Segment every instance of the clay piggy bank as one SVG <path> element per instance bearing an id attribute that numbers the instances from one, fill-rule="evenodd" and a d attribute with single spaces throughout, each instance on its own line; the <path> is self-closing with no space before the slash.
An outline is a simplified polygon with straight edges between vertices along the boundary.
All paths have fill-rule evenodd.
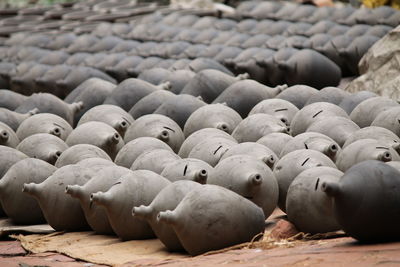
<path id="1" fill-rule="evenodd" d="M 329 157 L 318 151 L 306 149 L 300 149 L 289 153 L 284 156 L 275 164 L 273 172 L 278 182 L 279 188 L 279 199 L 278 204 L 279 208 L 285 211 L 286 207 L 286 201 L 287 191 L 290 185 L 297 175 L 298 175 L 303 171 L 307 169 L 315 167 L 324 166 L 336 168 L 335 164 Z"/>
<path id="2" fill-rule="evenodd" d="M 0 196 L 1 204 L 6 214 L 17 224 L 40 224 L 45 222 L 43 214 L 36 200 L 30 196 L 25 194 L 21 190 L 24 183 L 40 183 L 47 179 L 57 168 L 46 162 L 39 159 L 29 158 L 20 161 L 13 165 L 2 178 L 0 181 Z"/>
<path id="3" fill-rule="evenodd" d="M 321 185 L 326 194 L 334 199 L 333 206 L 337 220 L 344 231 L 349 235 L 361 241 L 368 242 L 372 242 L 394 240 L 399 240 L 400 236 L 400 232 L 398 228 L 398 224 L 400 217 L 397 211 L 400 204 L 399 196 L 400 175 L 399 171 L 392 167 L 382 162 L 378 161 L 369 160 L 357 164 L 348 169 L 339 181 L 335 182 L 326 181 Z"/>
<path id="4" fill-rule="evenodd" d="M 191 255 L 195 256 L 211 250 L 215 250 L 227 247 L 236 244 L 249 241 L 257 234 L 264 231 L 264 215 L 261 208 L 250 201 L 235 193 L 222 187 L 213 185 L 203 185 L 202 188 L 192 191 L 187 194 L 173 211 L 164 211 L 159 213 L 158 217 L 158 221 L 169 225 L 173 228 L 185 250 Z M 193 206 L 199 207 L 194 209 Z"/>
<path id="5" fill-rule="evenodd" d="M 103 206 L 106 210 L 107 216 L 114 232 L 123 240 L 147 239 L 155 236 L 149 224 L 145 221 L 136 217 L 132 217 L 131 211 L 133 206 L 149 205 L 160 191 L 170 183 L 168 180 L 153 172 L 146 170 L 137 170 L 122 176 L 119 180 L 113 184 L 107 192 L 99 192 L 91 194 L 91 202 L 95 205 Z"/>
<path id="6" fill-rule="evenodd" d="M 315 234 L 334 231 L 341 229 L 334 214 L 333 205 L 333 200 L 323 192 L 321 186 L 323 182 L 338 182 L 344 173 L 335 168 L 327 167 L 314 167 L 306 170 L 300 173 L 293 181 L 289 187 L 286 200 L 286 211 L 289 221 L 293 223 L 297 229 L 303 232 Z"/>
<path id="7" fill-rule="evenodd" d="M 208 184 L 215 184 L 229 189 L 250 200 L 263 209 L 264 214 L 266 218 L 270 215 L 277 206 L 278 196 L 278 184 L 272 171 L 261 161 L 250 156 L 244 155 L 238 155 L 226 158 L 217 164 L 211 173 L 207 181 Z"/>
<path id="8" fill-rule="evenodd" d="M 154 137 L 159 139 L 169 145 L 176 153 L 179 149 L 185 138 L 183 133 L 179 125 L 169 118 L 163 115 L 155 114 L 150 114 L 141 117 L 136 120 L 132 124 L 128 129 L 125 135 L 125 142 L 128 142 L 137 138 L 142 137 Z"/>
<path id="9" fill-rule="evenodd" d="M 184 180 L 182 181 L 177 181 L 170 184 L 161 190 L 150 204 L 146 206 L 144 205 L 132 208 L 133 216 L 146 220 L 150 225 L 156 235 L 169 251 L 180 251 L 184 249 L 172 227 L 167 224 L 157 222 L 157 216 L 159 212 L 170 210 L 174 210 L 176 207 L 187 194 L 193 190 L 202 188 L 201 184 L 192 181 Z"/>

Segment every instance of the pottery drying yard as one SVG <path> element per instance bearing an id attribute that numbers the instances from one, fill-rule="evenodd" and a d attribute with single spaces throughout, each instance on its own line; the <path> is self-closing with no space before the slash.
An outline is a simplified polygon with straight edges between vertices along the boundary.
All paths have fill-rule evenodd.
<path id="1" fill-rule="evenodd" d="M 89 0 L 42 5 L 45 1 L 31 1 L 31 5 L 22 7 L 19 1 L 0 9 L 0 213 L 0 266 L 374 266 L 399 266 L 400 260 L 400 100 L 400 13 L 394 0 L 388 6 L 375 6 L 375 1 L 362 1 L 367 7 L 354 7 L 342 2 L 316 1 L 311 4 L 280 1 L 170 1 Z"/>

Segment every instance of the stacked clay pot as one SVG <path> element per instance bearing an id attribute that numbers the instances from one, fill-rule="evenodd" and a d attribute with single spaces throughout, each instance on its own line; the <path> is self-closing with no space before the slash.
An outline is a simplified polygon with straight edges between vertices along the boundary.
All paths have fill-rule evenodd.
<path id="1" fill-rule="evenodd" d="M 289 85 L 304 84 L 320 89 L 329 86 L 338 86 L 341 77 L 359 75 L 358 62 L 372 45 L 400 23 L 399 11 L 389 7 L 358 10 L 351 7 L 327 7 L 319 8 L 291 3 L 259 3 L 255 1 L 245 1 L 237 7 L 234 14 L 219 17 L 196 10 L 190 11 L 164 7 L 162 13 L 153 12 L 158 6 L 134 5 L 125 6 L 125 1 L 104 0 L 99 3 L 93 0 L 91 4 L 79 3 L 67 8 L 62 6 L 52 10 L 35 10 L 35 15 L 28 15 L 30 11 L 21 10 L 15 17 L 0 17 L 0 21 L 5 27 L 0 33 L 8 37 L 13 31 L 18 32 L 0 44 L 2 59 L 0 66 L 0 85 L 27 96 L 35 92 L 50 92 L 64 99 L 76 87 L 89 78 L 99 78 L 112 84 L 119 83 L 128 78 L 138 78 L 155 85 L 168 81 L 172 91 L 177 94 L 195 92 L 194 86 L 184 87 L 195 74 L 207 69 L 215 69 L 235 76 L 246 73 L 254 80 L 272 87 L 285 83 Z M 208 95 L 200 94 L 207 103 L 231 82 L 221 77 L 220 91 L 214 91 Z M 101 94 L 96 97 L 95 102 L 108 97 L 111 85 L 106 83 Z M 119 5 L 125 8 L 123 13 L 118 9 Z M 204 74 L 208 79 L 212 79 L 209 74 Z M 128 23 L 135 18 L 135 24 Z M 20 23 L 24 24 L 18 29 Z"/>

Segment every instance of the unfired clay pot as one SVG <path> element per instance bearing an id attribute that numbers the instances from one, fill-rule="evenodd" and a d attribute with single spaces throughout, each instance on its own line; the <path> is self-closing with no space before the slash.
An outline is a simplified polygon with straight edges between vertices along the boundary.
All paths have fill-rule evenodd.
<path id="1" fill-rule="evenodd" d="M 350 115 L 351 119 L 362 128 L 365 127 L 370 126 L 374 120 L 378 115 L 380 113 L 393 107 L 400 106 L 397 102 L 389 98 L 385 97 L 378 96 L 376 97 L 369 98 L 363 101 L 354 108 Z"/>
<path id="2" fill-rule="evenodd" d="M 50 163 L 54 165 L 63 152 L 68 149 L 68 145 L 64 141 L 57 137 L 53 135 L 44 133 L 38 133 L 40 134 L 35 134 L 28 137 L 23 140 L 17 147 L 18 150 L 33 158 L 38 158 Z"/>
<path id="3" fill-rule="evenodd" d="M 109 222 L 106 212 L 102 206 L 93 205 L 90 201 L 90 197 L 92 193 L 100 192 L 105 192 L 124 175 L 131 172 L 129 169 L 117 166 L 109 166 L 107 167 L 103 166 L 88 182 L 83 185 L 67 185 L 65 192 L 74 198 L 78 199 L 82 208 L 86 219 L 91 228 L 98 234 L 112 234 L 114 233 Z M 96 158 L 92 158 L 91 160 Z"/>
<path id="4" fill-rule="evenodd" d="M 399 171 L 392 167 L 382 162 L 378 161 L 369 160 L 357 164 L 348 169 L 339 181 L 322 183 L 322 188 L 326 194 L 334 199 L 334 211 L 337 219 L 342 229 L 349 235 L 358 240 L 365 242 L 373 242 L 393 240 L 399 240 L 400 236 L 398 225 L 400 217 L 397 211 L 400 204 L 398 196 L 399 195 L 400 175 Z"/>
<path id="5" fill-rule="evenodd" d="M 209 175 L 211 170 L 213 169 L 211 165 L 201 160 L 192 158 L 186 158 L 184 159 L 178 159 L 169 163 L 163 170 L 160 175 L 173 182 L 181 180 L 189 180 L 197 182 L 203 184 L 205 184 Z"/>
<path id="6" fill-rule="evenodd" d="M 293 137 L 288 134 L 284 133 L 271 133 L 266 135 L 258 140 L 257 139 L 257 143 L 261 144 L 267 147 L 273 151 L 276 155 L 280 155 L 282 150 L 287 143 L 293 139 Z"/>
<path id="7" fill-rule="evenodd" d="M 208 184 L 215 184 L 229 189 L 250 200 L 263 209 L 266 219 L 270 215 L 277 206 L 278 196 L 278 183 L 272 171 L 261 161 L 250 156 L 244 155 L 235 155 L 227 158 L 218 163 L 210 175 L 207 181 Z"/>
<path id="8" fill-rule="evenodd" d="M 14 148 L 16 148 L 20 142 L 20 140 L 15 132 L 9 126 L 2 122 L 0 122 L 0 145 L 7 146 Z"/>
<path id="9" fill-rule="evenodd" d="M 210 103 L 222 93 L 224 89 L 228 87 L 237 81 L 247 78 L 249 76 L 241 76 L 235 77 L 226 74 L 220 71 L 211 69 L 207 69 L 201 71 L 194 76 L 188 84 L 182 89 L 181 94 L 189 94 L 195 96 L 201 96 L 206 103 Z"/>
<path id="10" fill-rule="evenodd" d="M 381 127 L 375 126 L 368 126 L 370 127 L 365 127 L 354 132 L 347 139 L 342 148 L 346 147 L 352 143 L 359 140 L 364 139 L 374 139 L 382 142 L 385 143 L 390 146 L 394 149 L 399 153 L 400 151 L 400 138 L 394 133 L 387 129 Z"/>
<path id="11" fill-rule="evenodd" d="M 130 169 L 133 170 L 149 170 L 154 172 L 158 174 L 161 174 L 165 167 L 172 162 L 181 158 L 173 152 L 168 150 L 162 149 L 154 149 L 152 150 L 146 151 L 139 155 L 133 163 Z"/>
<path id="12" fill-rule="evenodd" d="M 91 144 L 96 146 L 100 148 L 106 152 L 113 160 L 118 152 L 125 144 L 123 139 L 119 133 L 112 127 L 102 122 L 93 121 L 89 121 L 89 122 L 82 124 L 73 130 L 66 140 L 66 142 L 69 146 L 73 146 L 79 144 Z"/>
<path id="13" fill-rule="evenodd" d="M 302 109 L 306 104 L 309 98 L 318 93 L 318 92 L 319 91 L 312 87 L 305 85 L 294 85 L 286 89 L 277 95 L 276 98 L 281 99 L 287 100 L 288 101 L 295 105 L 298 109 Z"/>
<path id="14" fill-rule="evenodd" d="M 120 83 L 105 100 L 103 104 L 108 104 L 115 105 L 119 106 L 128 112 L 138 101 L 147 95 L 157 90 L 168 88 L 169 84 L 163 84 L 159 86 L 155 86 L 145 81 L 133 78 L 129 78 Z"/>
<path id="15" fill-rule="evenodd" d="M 374 93 L 369 91 L 360 91 L 344 98 L 343 99 L 338 105 L 343 109 L 350 115 L 354 108 L 363 101 L 369 98 L 375 97 L 378 95 Z"/>
<path id="16" fill-rule="evenodd" d="M 273 171 L 278 183 L 279 187 L 279 198 L 278 205 L 281 210 L 285 211 L 286 207 L 286 199 L 287 191 L 290 185 L 297 175 L 298 175 L 303 171 L 307 169 L 315 167 L 324 166 L 336 168 L 335 164 L 329 157 L 318 151 L 306 149 L 300 149 L 289 153 L 282 157 L 275 165 Z"/>
<path id="17" fill-rule="evenodd" d="M 157 216 L 159 212 L 170 210 L 174 210 L 184 197 L 190 192 L 196 189 L 200 189 L 203 187 L 198 183 L 187 180 L 183 180 L 181 181 L 176 181 L 168 185 L 160 191 L 151 203 L 145 207 L 145 205 L 134 207 L 132 211 L 134 217 L 137 217 L 146 220 L 150 225 L 156 235 L 169 251 L 181 251 L 183 248 L 173 228 L 167 224 L 157 222 Z"/>
<path id="18" fill-rule="evenodd" d="M 183 158 L 187 158 L 192 149 L 199 143 L 203 141 L 203 140 L 210 139 L 214 137 L 221 137 L 236 142 L 236 141 L 232 136 L 225 132 L 221 130 L 214 128 L 205 128 L 195 132 L 186 138 L 182 144 L 178 154 L 180 156 Z"/>
<path id="19" fill-rule="evenodd" d="M 286 200 L 286 211 L 289 221 L 293 223 L 299 231 L 313 234 L 335 231 L 341 229 L 336 219 L 333 208 L 333 199 L 326 195 L 322 190 L 321 186 L 323 182 L 338 182 L 344 173 L 335 168 L 327 167 L 314 167 L 306 170 L 300 173 L 293 181 L 289 187 Z"/>
<path id="20" fill-rule="evenodd" d="M 264 231 L 264 215 L 261 208 L 250 201 L 231 191 L 219 186 L 213 185 L 203 185 L 202 187 L 187 194 L 173 211 L 168 211 L 160 212 L 158 216 L 159 222 L 168 224 L 172 226 L 185 250 L 192 256 L 198 255 L 211 250 L 216 250 L 231 246 L 240 243 L 250 241 L 257 234 Z"/>
<path id="21" fill-rule="evenodd" d="M 67 165 L 57 170 L 43 182 L 38 184 L 34 183 L 24 183 L 22 191 L 32 196 L 37 200 L 47 222 L 47 223 L 57 231 L 76 231 L 89 229 L 82 209 L 78 200 L 71 197 L 65 194 L 65 188 L 69 185 L 82 185 L 89 181 L 94 173 L 91 169 L 76 165 Z"/>
<path id="22" fill-rule="evenodd" d="M 291 126 L 291 132 L 292 136 L 295 136 L 306 131 L 309 126 L 314 122 L 322 118 L 334 116 L 339 116 L 349 118 L 346 112 L 336 105 L 331 103 L 325 102 L 317 102 L 312 104 L 308 105 L 303 108 L 298 112 L 297 112 L 292 121 Z"/>
<path id="23" fill-rule="evenodd" d="M 19 224 L 41 224 L 45 222 L 43 214 L 36 200 L 31 196 L 24 194 L 21 190 L 24 183 L 40 183 L 47 179 L 57 168 L 43 160 L 31 158 L 27 158 L 16 163 L 7 171 L 0 181 L 0 196 L 1 204 L 7 216 L 11 218 L 14 223 Z"/>
<path id="24" fill-rule="evenodd" d="M 360 129 L 358 125 L 351 120 L 347 118 L 338 116 L 330 116 L 328 117 L 323 117 L 314 122 L 307 128 L 307 132 L 317 132 L 325 135 L 331 138 L 342 147 L 347 140 L 352 134 Z"/>
<path id="25" fill-rule="evenodd" d="M 268 134 L 273 133 L 279 132 L 284 133 L 289 133 L 289 127 L 279 119 L 271 115 L 260 113 L 254 114 L 249 116 L 240 122 L 231 135 L 240 143 L 245 142 L 255 142 L 262 137 Z"/>
<path id="26" fill-rule="evenodd" d="M 286 125 L 290 126 L 292 120 L 295 115 L 299 110 L 296 106 L 288 101 L 281 99 L 276 98 L 272 99 L 267 99 L 262 101 L 253 107 L 249 114 L 250 115 L 256 114 L 259 113 L 263 113 L 271 115 L 276 117 L 286 124 Z"/>
<path id="27" fill-rule="evenodd" d="M 39 109 L 41 113 L 51 113 L 59 116 L 66 120 L 72 126 L 74 122 L 74 115 L 82 108 L 84 103 L 82 102 L 68 104 L 63 101 L 55 96 L 47 93 L 37 93 L 39 94 L 34 94 L 30 96 L 25 100 L 21 104 L 15 111 L 21 113 L 25 113 L 35 108 Z"/>
<path id="28" fill-rule="evenodd" d="M 134 122 L 128 129 L 125 135 L 125 141 L 126 143 L 140 137 L 154 137 L 159 139 L 168 144 L 175 152 L 179 151 L 181 145 L 185 138 L 183 133 L 181 129 L 174 121 L 167 117 L 163 115 L 155 114 L 149 114 L 141 117 L 134 121 Z"/>
<path id="29" fill-rule="evenodd" d="M 168 146 L 165 142 L 153 137 L 139 137 L 125 144 L 120 150 L 117 155 L 115 159 L 115 164 L 128 168 L 130 168 L 135 160 L 143 153 L 155 149 L 164 149 L 172 152 L 172 148 Z"/>
<path id="30" fill-rule="evenodd" d="M 381 161 L 386 162 L 394 160 L 395 161 L 400 160 L 399 154 L 389 145 L 385 142 L 379 140 L 371 139 L 361 139 L 350 144 L 341 150 L 336 160 L 336 165 L 341 171 L 345 171 L 354 165 L 360 162 L 367 160 L 377 160 Z"/>
<path id="31" fill-rule="evenodd" d="M 153 92 L 139 100 L 129 111 L 129 113 L 132 117 L 136 119 L 144 115 L 152 114 L 154 111 L 166 101 L 171 98 L 175 96 L 175 94 L 165 90 L 158 90 L 154 92 Z"/>
<path id="32" fill-rule="evenodd" d="M 231 147 L 237 144 L 237 142 L 228 139 L 224 137 L 213 137 L 215 138 L 206 139 L 200 142 L 196 145 L 193 148 L 190 152 L 188 156 L 190 158 L 194 158 L 199 159 L 206 162 L 214 167 L 219 161 L 224 153 Z"/>
<path id="33" fill-rule="evenodd" d="M 16 132 L 18 128 L 22 122 L 39 111 L 38 109 L 34 109 L 28 112 L 23 114 L 15 112 L 11 110 L 4 108 L 0 108 L 0 121 L 6 124 L 12 129 Z"/>
<path id="34" fill-rule="evenodd" d="M 113 105 L 98 105 L 85 112 L 78 122 L 78 126 L 84 123 L 91 121 L 98 121 L 103 122 L 109 125 L 115 129 L 123 138 L 128 127 L 132 124 L 134 120 L 129 113 L 128 113 L 121 108 L 117 106 Z"/>
<path id="35" fill-rule="evenodd" d="M 21 141 L 27 137 L 34 134 L 43 133 L 47 133 L 56 136 L 65 141 L 71 132 L 73 130 L 71 126 L 67 121 L 60 117 L 56 115 L 48 113 L 40 113 L 42 114 L 37 114 L 30 117 L 23 121 L 16 132 Z"/>
<path id="36" fill-rule="evenodd" d="M 108 160 L 112 163 L 111 159 L 106 152 L 105 152 L 100 148 L 96 146 L 88 144 L 79 144 L 70 147 L 65 150 L 57 160 L 55 164 L 55 166 L 59 168 L 66 165 L 75 164 L 85 159 L 90 158 L 100 158 Z"/>
<path id="37" fill-rule="evenodd" d="M 220 160 L 221 161 L 229 157 L 236 155 L 246 155 L 251 156 L 262 161 L 269 167 L 272 169 L 274 165 L 279 159 L 278 157 L 272 150 L 265 146 L 258 143 L 250 142 L 245 142 L 233 146 L 228 149 L 222 156 Z"/>
<path id="38" fill-rule="evenodd" d="M 91 194 L 91 202 L 95 205 L 103 206 L 106 210 L 108 219 L 113 230 L 122 240 L 132 240 L 153 238 L 154 234 L 149 224 L 144 220 L 132 216 L 132 206 L 149 205 L 160 191 L 170 183 L 168 180 L 153 172 L 146 170 L 137 170 L 123 176 L 116 182 L 110 188 L 107 192 L 99 192 Z"/>
<path id="39" fill-rule="evenodd" d="M 242 120 L 241 116 L 234 110 L 225 105 L 221 104 L 211 104 L 202 107 L 193 112 L 188 119 L 185 124 L 184 129 L 184 133 L 186 137 L 199 130 L 205 128 L 216 128 L 231 134 L 236 127 Z"/>
<path id="40" fill-rule="evenodd" d="M 340 150 L 340 146 L 336 142 L 326 135 L 315 132 L 306 132 L 296 136 L 285 145 L 282 150 L 280 156 L 281 157 L 293 151 L 301 149 L 309 149 L 318 151 L 326 155 L 334 161 L 336 158 L 336 156 Z"/>
<path id="41" fill-rule="evenodd" d="M 202 107 L 207 105 L 200 96 L 194 96 L 186 94 L 181 94 L 173 97 L 169 98 L 157 108 L 154 112 L 154 114 L 164 115 L 164 116 L 168 117 L 174 121 L 178 124 L 180 128 L 184 128 L 186 122 L 193 112 Z"/>
<path id="42" fill-rule="evenodd" d="M 244 118 L 248 116 L 250 111 L 255 105 L 264 100 L 272 98 L 287 88 L 287 85 L 281 85 L 274 87 L 269 87 L 254 80 L 247 79 L 236 82 L 227 88 L 215 99 L 213 103 L 226 103 L 230 107 L 236 111 Z"/>
<path id="43" fill-rule="evenodd" d="M 371 124 L 371 126 L 376 126 L 385 128 L 391 131 L 398 136 L 400 135 L 399 118 L 400 111 L 400 107 L 393 107 L 389 109 L 379 113 L 376 118 L 375 118 Z"/>

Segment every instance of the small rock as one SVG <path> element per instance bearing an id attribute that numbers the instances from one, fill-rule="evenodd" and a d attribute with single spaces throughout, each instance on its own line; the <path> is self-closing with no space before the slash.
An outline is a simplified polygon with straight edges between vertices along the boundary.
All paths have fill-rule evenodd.
<path id="1" fill-rule="evenodd" d="M 271 231 L 271 236 L 276 239 L 286 239 L 292 237 L 298 233 L 300 233 L 299 232 L 293 224 L 286 220 L 280 219 L 276 224 L 274 228 Z"/>

